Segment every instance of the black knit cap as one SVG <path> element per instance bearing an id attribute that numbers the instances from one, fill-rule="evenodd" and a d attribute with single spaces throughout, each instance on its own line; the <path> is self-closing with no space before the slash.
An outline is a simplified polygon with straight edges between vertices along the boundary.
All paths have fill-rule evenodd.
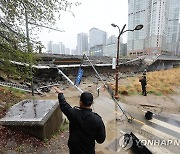
<path id="1" fill-rule="evenodd" d="M 90 106 L 93 102 L 93 95 L 91 93 L 87 92 L 83 92 L 80 97 L 80 101 L 86 106 Z"/>

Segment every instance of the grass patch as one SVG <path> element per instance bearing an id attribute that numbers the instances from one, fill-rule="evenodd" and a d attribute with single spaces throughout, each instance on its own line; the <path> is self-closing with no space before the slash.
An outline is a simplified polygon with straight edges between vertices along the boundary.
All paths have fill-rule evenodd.
<path id="1" fill-rule="evenodd" d="M 180 68 L 176 68 L 169 70 L 165 70 L 152 72 L 148 72 L 146 76 L 147 76 L 147 93 L 154 94 L 158 96 L 164 95 L 167 94 L 171 94 L 176 93 L 174 89 L 175 86 L 180 86 Z M 119 87 L 119 93 L 123 95 L 127 95 L 140 94 L 141 92 L 141 85 L 139 81 L 139 77 L 140 79 L 141 75 L 136 76 L 138 77 L 131 77 L 127 78 L 127 82 L 123 84 L 124 83 L 120 82 L 121 84 Z M 113 90 L 115 87 L 113 84 L 112 86 Z"/>
<path id="2" fill-rule="evenodd" d="M 16 93 L 14 94 L 26 94 L 26 92 L 25 91 L 14 88 L 11 87 L 8 89 L 12 91 Z"/>
<path id="3" fill-rule="evenodd" d="M 4 105 L 4 107 L 2 108 L 0 108 L 0 118 L 2 113 L 3 112 L 8 109 L 13 105 L 24 99 L 25 97 L 26 96 L 24 91 L 19 90 L 12 88 L 4 87 L 0 87 L 0 103 L 3 103 Z"/>
<path id="4" fill-rule="evenodd" d="M 10 87 L 0 87 L 3 91 L 4 89 L 4 92 L 8 93 L 9 92 L 15 93 L 13 94 L 17 96 L 20 95 L 25 95 L 26 93 L 26 92 L 19 89 L 14 88 Z"/>

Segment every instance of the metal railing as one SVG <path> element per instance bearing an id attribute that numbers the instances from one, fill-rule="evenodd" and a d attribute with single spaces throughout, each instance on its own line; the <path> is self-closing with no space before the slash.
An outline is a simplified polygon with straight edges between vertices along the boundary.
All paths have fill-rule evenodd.
<path id="1" fill-rule="evenodd" d="M 31 87 L 25 85 L 21 85 L 14 83 L 4 82 L 0 82 L 0 86 L 8 87 L 13 88 L 27 92 L 31 93 L 32 92 Z M 34 92 L 37 93 L 39 92 Z"/>

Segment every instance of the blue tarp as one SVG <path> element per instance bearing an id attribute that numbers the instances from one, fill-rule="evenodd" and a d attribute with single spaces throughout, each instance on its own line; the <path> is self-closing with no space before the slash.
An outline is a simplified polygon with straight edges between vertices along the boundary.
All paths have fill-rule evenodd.
<path id="1" fill-rule="evenodd" d="M 83 69 L 79 68 L 77 76 L 75 81 L 75 85 L 78 86 L 80 84 L 83 74 L 84 70 L 83 72 Z"/>

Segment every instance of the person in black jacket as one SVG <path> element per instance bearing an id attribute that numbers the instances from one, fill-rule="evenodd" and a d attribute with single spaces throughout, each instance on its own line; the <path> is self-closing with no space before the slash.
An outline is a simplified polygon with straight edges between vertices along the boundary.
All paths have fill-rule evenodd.
<path id="1" fill-rule="evenodd" d="M 139 78 L 139 82 L 141 82 L 142 90 L 142 95 L 147 96 L 146 87 L 147 83 L 145 74 L 143 72 L 143 76 L 142 76 L 140 80 Z"/>
<path id="2" fill-rule="evenodd" d="M 65 114 L 70 122 L 69 127 L 69 136 L 68 145 L 70 152 L 70 154 L 95 154 L 95 141 L 100 144 L 104 142 L 106 137 L 105 127 L 103 122 L 100 116 L 96 113 L 92 112 L 91 106 L 93 102 L 93 96 L 91 93 L 87 92 L 83 92 L 80 97 L 80 107 L 76 107 L 72 108 L 66 101 L 62 91 L 59 88 L 55 87 L 54 88 L 58 94 L 59 103 L 61 111 Z"/>

